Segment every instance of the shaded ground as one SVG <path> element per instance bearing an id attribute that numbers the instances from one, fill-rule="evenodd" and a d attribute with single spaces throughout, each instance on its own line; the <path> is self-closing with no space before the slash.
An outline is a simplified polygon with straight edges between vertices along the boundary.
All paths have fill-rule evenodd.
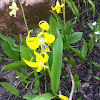
<path id="1" fill-rule="evenodd" d="M 92 61 L 100 63 L 100 47 L 97 46 L 96 45 L 90 55 L 87 55 L 86 61 L 85 65 L 71 50 L 68 56 L 67 52 L 64 52 L 64 56 L 68 58 L 69 58 L 70 54 L 71 56 L 72 54 L 75 59 L 75 65 L 73 69 L 71 70 L 74 72 L 73 75 L 76 74 L 78 75 L 80 80 L 81 80 L 81 88 L 79 88 L 77 93 L 73 95 L 73 100 L 77 100 L 77 98 L 82 98 L 82 100 L 100 100 L 100 81 L 97 80 L 93 77 L 96 76 L 100 76 L 100 68 L 98 68 L 93 65 L 92 64 L 92 69 L 91 71 L 90 64 L 91 60 L 94 60 Z M 84 32 L 83 37 L 86 41 L 88 44 L 89 40 L 89 34 L 91 34 L 92 30 L 88 27 L 88 23 L 92 23 L 93 21 L 92 14 L 92 10 L 89 10 L 88 15 L 86 13 L 80 16 L 80 21 L 78 22 L 77 23 L 74 28 L 76 32 L 79 31 Z M 69 96 L 69 95 L 71 88 L 71 82 L 70 77 L 64 79 L 62 76 L 64 76 L 69 73 L 64 70 L 62 70 L 61 83 L 61 88 L 63 96 L 64 95 Z M 18 81 L 16 81 L 16 76 L 14 71 L 3 71 L 0 76 L 0 81 L 4 82 L 4 81 L 16 86 L 18 83 Z M 4 89 L 1 86 L 0 89 L 0 100 L 22 100 L 24 99 L 20 99 L 13 95 L 12 95 Z M 20 95 L 31 94 L 33 90 L 29 88 L 27 89 L 25 89 L 25 85 L 23 84 L 22 84 L 17 87 L 20 94 Z M 42 90 L 40 92 L 44 93 L 45 92 L 44 87 L 45 80 L 44 76 L 41 76 L 40 80 L 42 85 L 41 85 L 40 89 Z M 76 44 L 76 48 L 80 49 L 82 46 L 82 41 L 81 41 Z M 49 80 L 47 80 L 47 90 L 50 91 L 50 87 Z M 4 66 L 5 65 L 9 63 L 7 61 L 3 61 Z M 84 18 L 84 28 L 82 27 L 83 23 L 82 21 Z M 98 17 L 96 14 L 95 21 L 97 21 Z M 3 66 L 0 65 L 0 70 Z M 2 56 L 6 56 L 3 54 L 2 52 Z M 32 70 L 29 70 L 29 74 L 31 71 Z M 68 62 L 67 65 L 69 62 L 68 60 Z M 1 51 L 1 47 L 0 49 Z M 66 64 L 65 65 L 66 67 Z"/>

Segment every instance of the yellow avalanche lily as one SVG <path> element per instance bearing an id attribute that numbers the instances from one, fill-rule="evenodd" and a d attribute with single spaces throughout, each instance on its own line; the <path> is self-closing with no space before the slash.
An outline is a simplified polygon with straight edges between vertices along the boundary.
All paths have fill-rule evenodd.
<path id="1" fill-rule="evenodd" d="M 42 50 L 43 49 L 45 49 L 43 48 L 48 46 L 46 44 L 50 45 L 50 44 L 54 42 L 55 38 L 55 36 L 51 34 L 49 34 L 46 32 L 41 32 L 36 36 L 38 37 L 30 37 L 30 32 L 32 31 L 31 29 L 28 33 L 28 36 L 26 38 L 26 42 L 29 47 L 33 50 L 36 50 L 40 45 Z"/>
<path id="2" fill-rule="evenodd" d="M 13 11 L 9 12 L 10 16 L 14 15 L 14 17 L 16 17 L 16 13 L 19 8 L 18 9 L 17 5 L 15 1 L 13 1 L 11 6 L 8 7 Z"/>
<path id="3" fill-rule="evenodd" d="M 63 100 L 68 100 L 68 97 L 61 95 L 58 96 Z"/>
<path id="4" fill-rule="evenodd" d="M 39 23 L 39 27 L 44 30 L 49 30 L 49 24 L 45 21 L 40 21 Z"/>
<path id="5" fill-rule="evenodd" d="M 23 59 L 26 64 L 31 67 L 37 68 L 37 72 L 40 72 L 44 67 L 44 70 L 49 67 L 47 65 L 43 65 L 48 61 L 49 57 L 46 53 L 43 53 L 39 54 L 39 53 L 34 51 L 34 53 L 36 56 L 36 62 L 32 62 L 32 60 L 28 61 L 24 59 Z M 44 56 L 45 57 L 42 56 L 43 54 Z"/>
<path id="6" fill-rule="evenodd" d="M 62 13 L 61 10 L 62 7 L 63 9 L 64 5 L 65 4 L 61 4 L 61 6 L 58 0 L 57 0 L 56 5 L 55 7 L 51 6 L 51 7 L 54 12 L 55 9 L 58 14 L 61 13 Z"/>

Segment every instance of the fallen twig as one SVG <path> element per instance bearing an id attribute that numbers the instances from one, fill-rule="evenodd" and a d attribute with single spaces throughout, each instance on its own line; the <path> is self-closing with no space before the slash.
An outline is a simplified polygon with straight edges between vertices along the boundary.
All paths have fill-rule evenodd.
<path id="1" fill-rule="evenodd" d="M 75 84 L 73 76 L 70 68 L 71 68 L 71 64 L 67 65 L 67 69 L 66 67 L 65 70 L 66 68 L 66 72 L 68 67 L 68 70 L 69 72 L 72 83 L 72 86 L 70 95 L 69 100 L 72 100 L 72 98 L 74 90 Z"/>

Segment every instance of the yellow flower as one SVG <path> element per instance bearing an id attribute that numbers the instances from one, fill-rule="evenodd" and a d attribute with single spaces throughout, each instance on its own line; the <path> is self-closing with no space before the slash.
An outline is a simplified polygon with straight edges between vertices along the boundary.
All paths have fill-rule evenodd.
<path id="1" fill-rule="evenodd" d="M 61 10 L 62 7 L 63 9 L 64 5 L 65 4 L 61 4 L 61 6 L 58 0 L 57 0 L 56 5 L 55 7 L 51 6 L 51 7 L 54 12 L 55 9 L 58 14 L 61 13 L 62 13 Z"/>
<path id="2" fill-rule="evenodd" d="M 61 95 L 58 96 L 63 100 L 68 100 L 68 97 Z"/>
<path id="3" fill-rule="evenodd" d="M 50 44 L 54 42 L 55 38 L 55 36 L 51 34 L 49 34 L 46 32 L 41 32 L 36 36 L 38 37 L 30 37 L 30 32 L 32 31 L 31 29 L 28 33 L 28 36 L 26 38 L 26 42 L 29 47 L 33 50 L 36 50 L 40 45 L 42 50 L 43 49 L 45 49 L 43 48 L 48 46 L 46 44 L 50 45 Z"/>
<path id="4" fill-rule="evenodd" d="M 40 21 L 39 23 L 39 27 L 44 30 L 49 30 L 49 24 L 45 21 Z"/>
<path id="5" fill-rule="evenodd" d="M 43 53 L 39 54 L 39 53 L 34 51 L 34 53 L 36 56 L 36 62 L 32 62 L 32 60 L 28 61 L 24 59 L 23 59 L 26 64 L 31 67 L 37 68 L 37 72 L 40 72 L 44 67 L 44 70 L 49 67 L 47 65 L 43 65 L 48 61 L 49 57 L 46 53 Z M 44 56 L 45 57 L 42 56 L 43 54 Z"/>
<path id="6" fill-rule="evenodd" d="M 8 7 L 13 11 L 9 12 L 10 16 L 14 15 L 15 18 L 16 16 L 16 12 L 19 8 L 18 9 L 17 5 L 15 1 L 13 1 L 11 6 Z"/>

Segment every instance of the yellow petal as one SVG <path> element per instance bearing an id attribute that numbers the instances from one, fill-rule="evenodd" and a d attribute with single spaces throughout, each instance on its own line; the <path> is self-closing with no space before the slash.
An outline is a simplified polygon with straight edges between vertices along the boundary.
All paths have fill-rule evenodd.
<path id="1" fill-rule="evenodd" d="M 45 33 L 43 32 L 41 32 L 36 36 L 39 37 Z"/>
<path id="2" fill-rule="evenodd" d="M 68 97 L 61 95 L 58 96 L 63 100 L 68 100 Z"/>
<path id="3" fill-rule="evenodd" d="M 38 67 L 36 71 L 39 72 L 43 69 L 43 66 L 39 66 L 41 67 Z"/>
<path id="4" fill-rule="evenodd" d="M 44 71 L 46 68 L 50 68 L 46 65 L 44 65 Z"/>
<path id="5" fill-rule="evenodd" d="M 51 34 L 49 34 L 45 32 L 44 35 L 44 37 L 46 41 L 46 43 L 50 44 L 49 45 L 54 42 L 55 38 L 55 36 Z"/>
<path id="6" fill-rule="evenodd" d="M 36 56 L 36 61 L 39 62 L 43 61 L 43 59 L 42 55 L 37 52 L 34 51 L 34 53 Z"/>
<path id="7" fill-rule="evenodd" d="M 39 46 L 39 39 L 36 37 L 31 38 L 27 37 L 26 38 L 26 43 L 29 47 L 30 49 L 34 50 L 38 48 Z"/>
<path id="8" fill-rule="evenodd" d="M 49 24 L 45 21 L 40 21 L 39 23 L 39 27 L 44 30 L 48 30 L 49 28 Z"/>
<path id="9" fill-rule="evenodd" d="M 35 67 L 35 68 L 39 66 L 37 62 L 33 62 L 25 60 L 26 59 L 23 59 L 26 64 L 30 67 Z"/>
<path id="10" fill-rule="evenodd" d="M 62 7 L 64 7 L 64 4 L 61 4 L 61 6 L 58 0 L 57 0 L 56 5 L 57 6 L 53 7 L 51 5 L 52 10 L 57 10 L 55 11 L 59 14 L 60 13 L 62 13 L 61 10 Z"/>
<path id="11" fill-rule="evenodd" d="M 49 57 L 47 53 L 42 53 L 45 55 L 43 59 L 43 62 L 46 63 L 48 61 Z"/>
<path id="12" fill-rule="evenodd" d="M 28 33 L 28 36 L 26 38 L 26 42 L 30 49 L 34 50 L 38 48 L 39 46 L 39 38 L 35 37 L 30 37 L 30 34 L 32 30 L 31 29 Z"/>

